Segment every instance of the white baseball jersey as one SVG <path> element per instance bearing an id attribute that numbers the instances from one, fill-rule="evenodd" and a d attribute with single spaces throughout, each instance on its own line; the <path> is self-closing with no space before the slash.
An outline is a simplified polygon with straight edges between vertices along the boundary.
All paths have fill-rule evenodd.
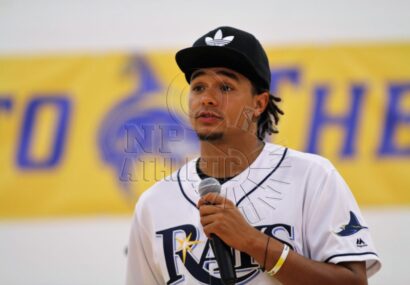
<path id="1" fill-rule="evenodd" d="M 319 156 L 300 152 L 266 142 L 264 149 L 253 163 L 244 171 L 222 185 L 221 194 L 235 203 L 249 223 L 260 231 L 289 245 L 295 252 L 310 259 L 322 262 L 336 263 L 348 261 L 366 261 L 368 277 L 378 271 L 381 265 L 370 235 L 368 227 L 350 190 L 340 175 L 329 161 Z M 202 229 L 197 203 L 200 198 L 198 192 L 199 178 L 196 168 L 196 158 L 170 176 L 154 185 L 141 196 L 137 204 L 131 230 L 128 251 L 127 284 L 221 284 L 218 267 L 208 240 Z M 234 250 L 234 261 L 238 284 L 281 284 L 260 270 L 259 264 L 246 254 Z"/>

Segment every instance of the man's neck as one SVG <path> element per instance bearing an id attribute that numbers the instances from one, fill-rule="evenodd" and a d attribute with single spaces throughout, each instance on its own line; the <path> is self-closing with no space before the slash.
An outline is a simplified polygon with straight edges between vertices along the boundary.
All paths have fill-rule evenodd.
<path id="1" fill-rule="evenodd" d="M 229 141 L 225 139 L 214 141 L 201 141 L 201 158 L 199 164 L 199 166 L 203 173 L 209 176 L 218 178 L 233 177 L 242 172 L 252 164 L 258 156 L 264 147 L 264 142 L 253 136 L 251 137 L 242 137 L 232 141 Z"/>

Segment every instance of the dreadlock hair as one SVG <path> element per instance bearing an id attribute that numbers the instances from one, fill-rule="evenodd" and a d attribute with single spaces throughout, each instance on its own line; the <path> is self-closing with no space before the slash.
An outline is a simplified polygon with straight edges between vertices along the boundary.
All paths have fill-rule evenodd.
<path id="1" fill-rule="evenodd" d="M 268 103 L 265 109 L 260 116 L 257 123 L 257 137 L 263 141 L 267 132 L 268 135 L 279 132 L 277 128 L 278 122 L 279 124 L 280 115 L 284 115 L 284 112 L 278 107 L 277 103 L 282 102 L 281 98 L 276 96 L 269 92 L 269 90 L 258 87 L 252 82 L 252 93 L 256 96 L 262 93 L 267 92 L 269 93 L 269 98 Z"/>

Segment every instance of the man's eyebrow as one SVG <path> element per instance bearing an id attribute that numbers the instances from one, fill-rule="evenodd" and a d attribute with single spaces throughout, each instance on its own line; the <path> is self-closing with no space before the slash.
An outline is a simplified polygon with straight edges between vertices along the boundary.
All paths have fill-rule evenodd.
<path id="1" fill-rule="evenodd" d="M 197 77 L 205 74 L 206 73 L 202 70 L 195 70 L 192 74 L 190 80 L 191 81 L 195 79 Z"/>
<path id="2" fill-rule="evenodd" d="M 216 70 L 216 75 L 222 75 L 230 78 L 238 82 L 239 82 L 239 78 L 235 73 L 225 70 L 218 70 L 217 72 Z M 202 70 L 197 70 L 192 73 L 190 80 L 191 81 L 200 76 L 204 75 L 206 73 Z"/>
<path id="3" fill-rule="evenodd" d="M 230 78 L 238 82 L 239 82 L 239 78 L 235 73 L 225 70 L 220 70 L 215 73 L 218 75 L 222 75 Z"/>

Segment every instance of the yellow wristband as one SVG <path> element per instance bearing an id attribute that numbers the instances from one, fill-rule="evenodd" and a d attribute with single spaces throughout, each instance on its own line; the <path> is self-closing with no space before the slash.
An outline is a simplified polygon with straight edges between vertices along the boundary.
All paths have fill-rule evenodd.
<path id="1" fill-rule="evenodd" d="M 278 260 L 274 266 L 271 270 L 267 272 L 270 276 L 274 276 L 281 268 L 285 261 L 288 255 L 290 249 L 288 245 L 284 244 L 284 247 L 282 252 L 281 255 Z"/>

